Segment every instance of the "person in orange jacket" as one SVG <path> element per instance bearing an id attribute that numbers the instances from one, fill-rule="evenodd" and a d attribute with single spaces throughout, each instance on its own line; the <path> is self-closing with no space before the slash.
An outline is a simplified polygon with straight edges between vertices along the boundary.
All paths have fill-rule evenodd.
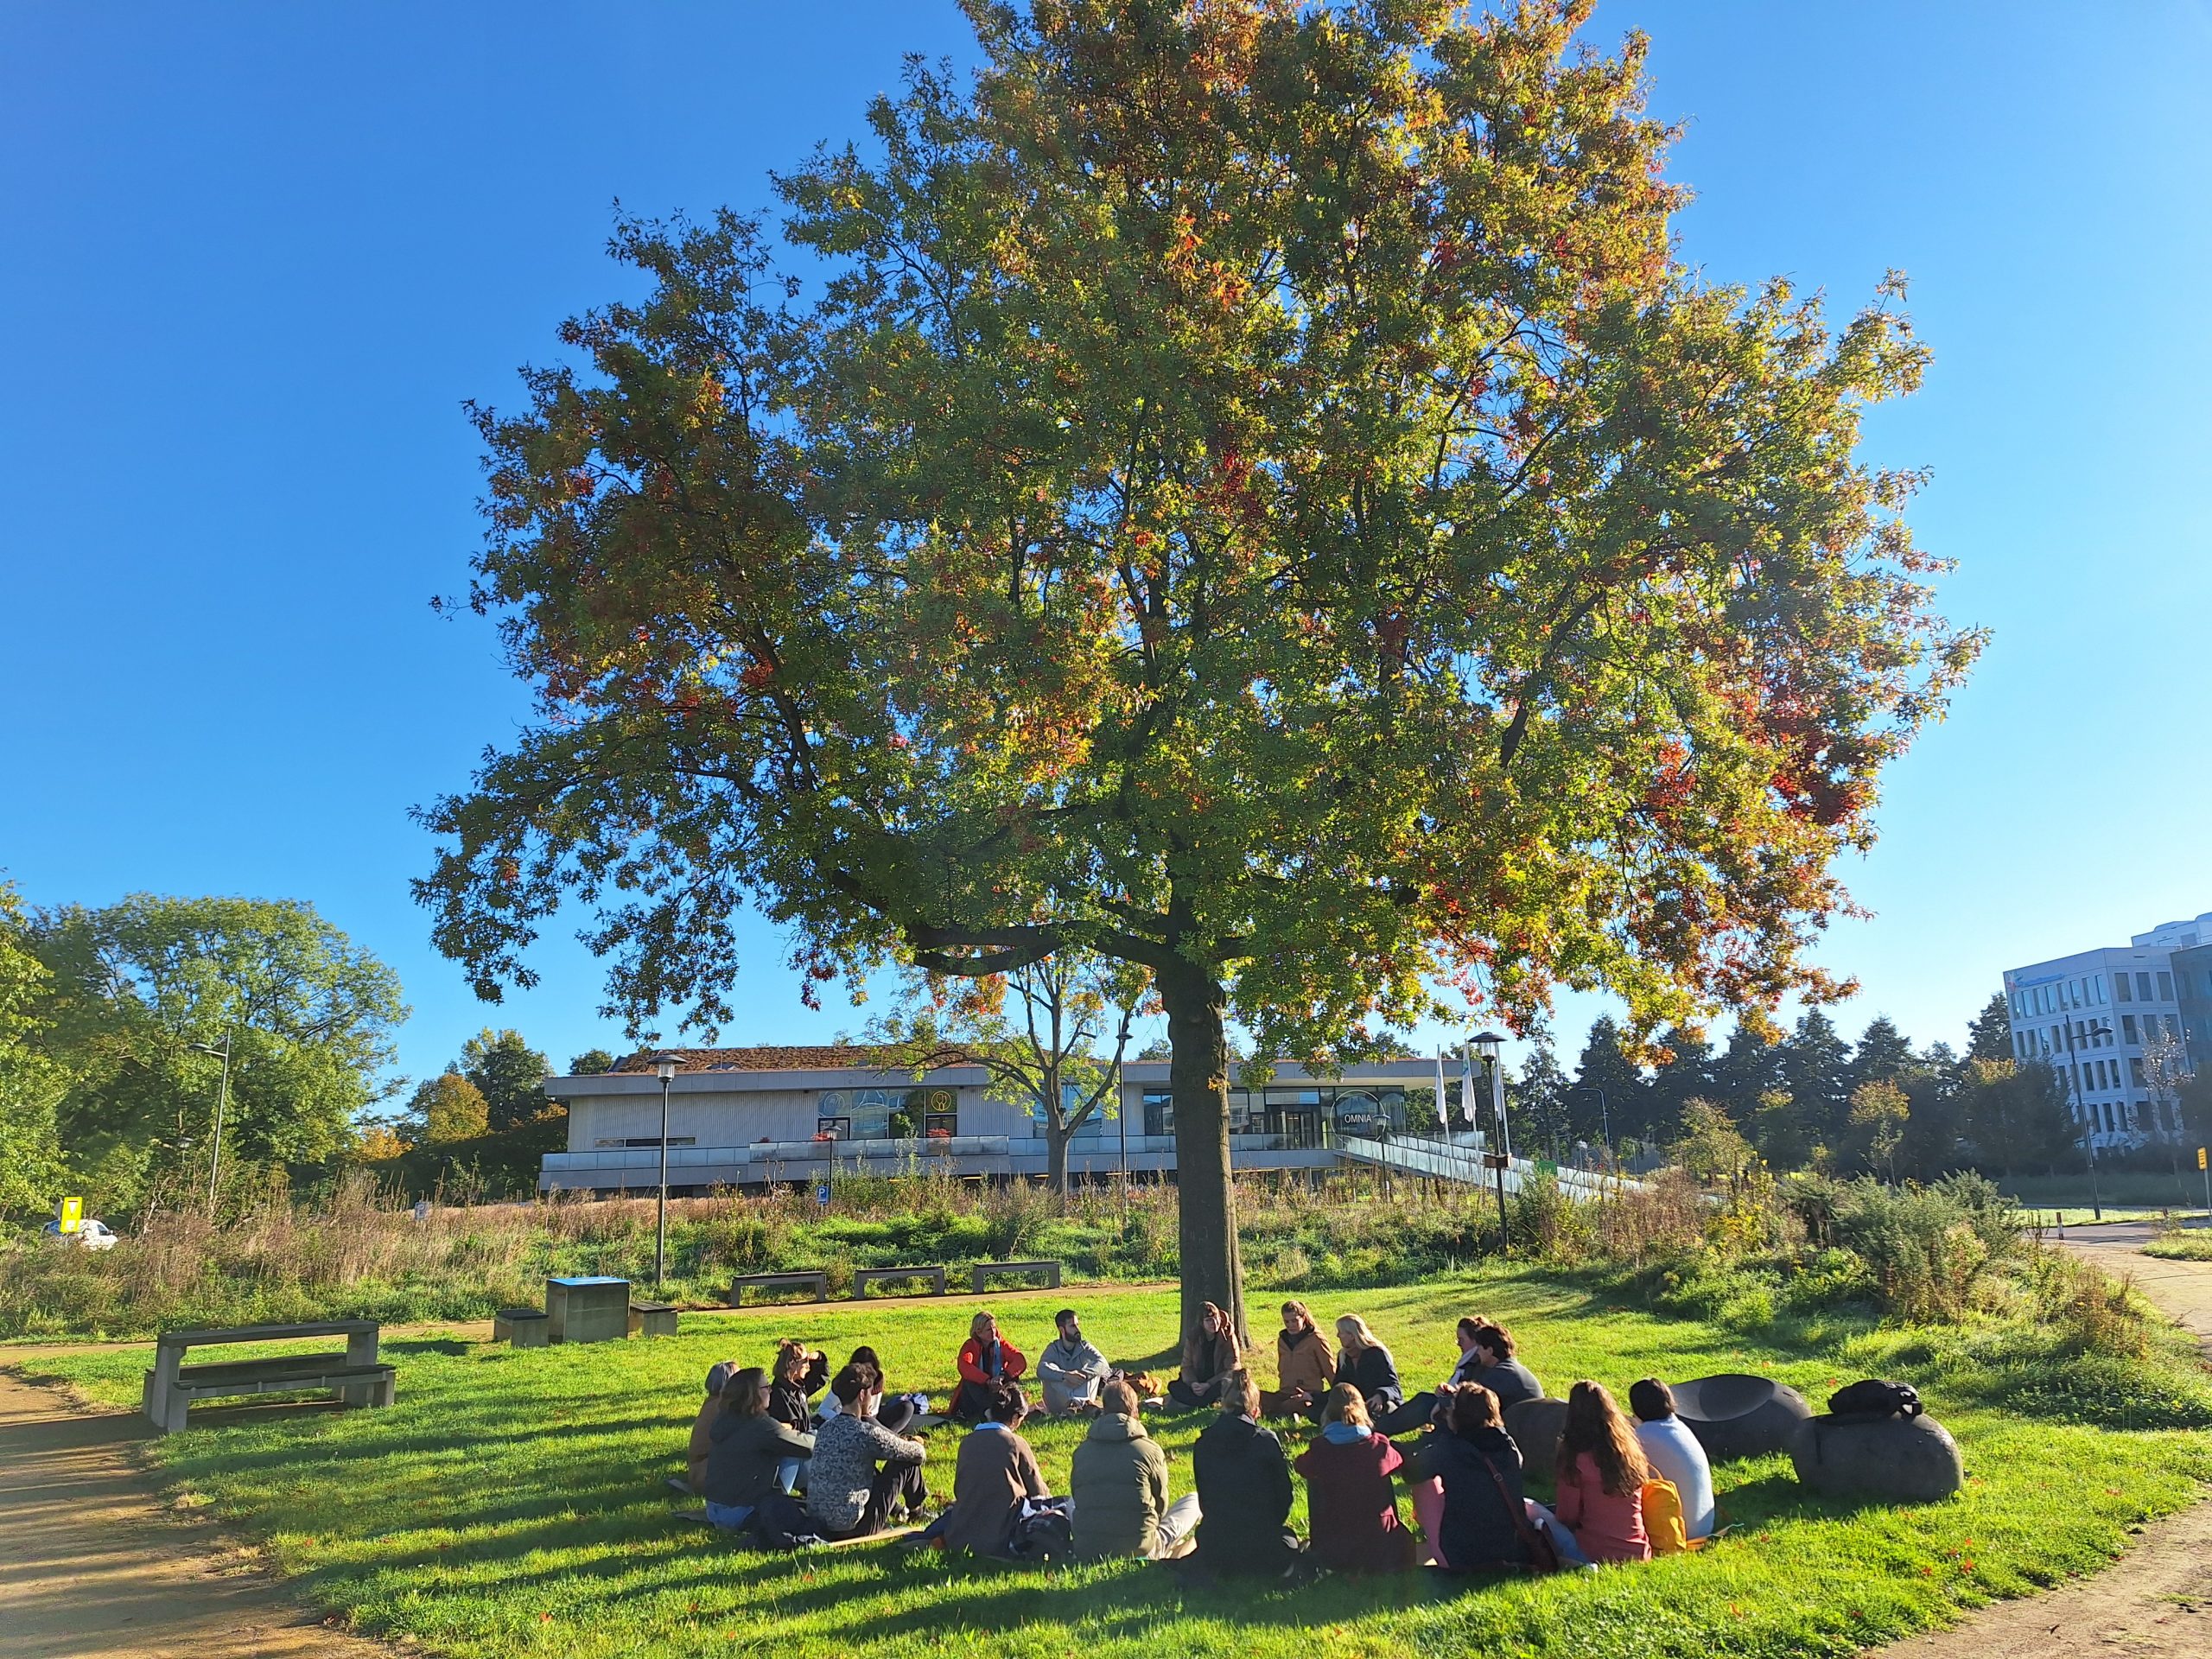
<path id="1" fill-rule="evenodd" d="M 994 1314 L 978 1312 L 972 1321 L 970 1337 L 960 1350 L 957 1361 L 960 1381 L 952 1398 L 950 1414 L 957 1422 L 980 1421 L 998 1383 L 1013 1383 L 1023 1375 L 1027 1363 L 1020 1351 L 1001 1335 Z"/>

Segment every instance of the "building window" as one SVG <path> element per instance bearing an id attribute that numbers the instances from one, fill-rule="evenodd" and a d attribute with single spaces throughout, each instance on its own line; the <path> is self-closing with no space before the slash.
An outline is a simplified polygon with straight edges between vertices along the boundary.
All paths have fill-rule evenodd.
<path id="1" fill-rule="evenodd" d="M 2125 1042 L 2132 1046 L 2139 1044 L 2139 1039 L 2136 1016 L 2131 1013 L 2121 1015 L 2122 1036 Z"/>
<path id="2" fill-rule="evenodd" d="M 640 1148 L 658 1147 L 661 1143 L 660 1139 L 656 1137 L 620 1137 L 601 1138 L 596 1141 L 595 1145 L 600 1147 Z M 671 1147 L 696 1146 L 697 1142 L 696 1135 L 671 1135 L 666 1143 Z"/>
<path id="3" fill-rule="evenodd" d="M 2148 972 L 2138 971 L 2134 976 L 2138 1001 L 2147 1001 L 2153 1000 L 2151 987 L 2151 976 Z"/>
<path id="4" fill-rule="evenodd" d="M 2158 971 L 2156 975 L 2159 1001 L 2171 1001 L 2173 995 L 2171 975 L 2169 971 Z"/>
<path id="5" fill-rule="evenodd" d="M 2131 1081 L 2135 1087 L 2147 1087 L 2143 1062 L 2140 1058 L 2132 1058 L 2129 1063 Z"/>
<path id="6" fill-rule="evenodd" d="M 836 1139 L 867 1141 L 913 1138 L 926 1132 L 932 1116 L 946 1129 L 957 1132 L 957 1090 L 944 1087 L 925 1088 L 871 1088 L 823 1090 L 817 1096 L 817 1137 L 833 1134 Z"/>
<path id="7" fill-rule="evenodd" d="M 1174 1132 L 1174 1120 L 1171 1091 L 1163 1090 L 1146 1090 L 1142 1096 L 1144 1134 L 1153 1136 L 1172 1135 Z"/>

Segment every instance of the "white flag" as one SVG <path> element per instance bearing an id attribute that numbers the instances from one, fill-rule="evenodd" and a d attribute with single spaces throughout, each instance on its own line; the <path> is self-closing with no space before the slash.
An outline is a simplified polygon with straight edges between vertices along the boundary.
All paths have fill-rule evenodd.
<path id="1" fill-rule="evenodd" d="M 1476 1117 L 1472 1082 L 1473 1074 L 1471 1049 L 1463 1046 L 1462 1052 L 1461 1093 L 1461 1116 L 1471 1128 L 1476 1125 Z"/>

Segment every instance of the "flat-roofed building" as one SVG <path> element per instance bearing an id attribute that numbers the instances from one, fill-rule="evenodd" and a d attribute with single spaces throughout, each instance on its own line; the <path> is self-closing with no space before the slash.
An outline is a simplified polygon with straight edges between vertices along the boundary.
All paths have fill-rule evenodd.
<path id="1" fill-rule="evenodd" d="M 569 1108 L 569 1147 L 544 1157 L 540 1190 L 641 1191 L 658 1183 L 662 1084 L 653 1068 L 657 1053 L 671 1055 L 678 1067 L 669 1085 L 668 1158 L 671 1190 L 690 1192 L 812 1181 L 838 1170 L 893 1173 L 939 1170 L 980 1177 L 1042 1176 L 1046 1169 L 1046 1128 L 1026 1103 L 1007 1100 L 981 1066 L 945 1066 L 920 1074 L 885 1066 L 875 1050 L 836 1046 L 664 1050 L 634 1055 L 607 1074 L 548 1078 L 546 1091 Z M 1333 1078 L 1310 1076 L 1297 1065 L 1280 1064 L 1265 1086 L 1230 1090 L 1231 1163 L 1240 1170 L 1320 1168 L 1336 1163 L 1338 1141 L 1406 1127 L 1408 1090 L 1432 1099 L 1435 1061 L 1402 1058 L 1354 1066 Z M 1071 1177 L 1097 1179 L 1121 1171 L 1164 1177 L 1176 1167 L 1167 1061 L 1126 1062 L 1113 1116 L 1093 1116 L 1070 1141 Z"/>

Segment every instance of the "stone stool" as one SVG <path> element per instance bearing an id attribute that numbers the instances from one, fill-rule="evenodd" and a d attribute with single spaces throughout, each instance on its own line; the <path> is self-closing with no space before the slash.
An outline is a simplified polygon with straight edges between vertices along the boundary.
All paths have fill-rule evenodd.
<path id="1" fill-rule="evenodd" d="M 1953 1437 L 1931 1417 L 1823 1415 L 1809 1418 L 1797 1427 L 1789 1450 L 1798 1480 L 1808 1489 L 1826 1496 L 1869 1497 L 1896 1502 L 1929 1502 L 1953 1496 L 1963 1484 L 1963 1459 Z"/>
<path id="2" fill-rule="evenodd" d="M 1522 1453 L 1524 1468 L 1548 1479 L 1555 1464 L 1566 1421 L 1567 1406 L 1565 1399 L 1541 1398 L 1516 1402 L 1503 1411 L 1504 1427 Z"/>
<path id="3" fill-rule="evenodd" d="M 1813 1416 L 1812 1409 L 1798 1392 L 1766 1377 L 1745 1374 L 1722 1374 L 1673 1386 L 1676 1415 L 1699 1441 L 1712 1463 L 1765 1456 L 1789 1451 L 1797 1426 Z"/>

